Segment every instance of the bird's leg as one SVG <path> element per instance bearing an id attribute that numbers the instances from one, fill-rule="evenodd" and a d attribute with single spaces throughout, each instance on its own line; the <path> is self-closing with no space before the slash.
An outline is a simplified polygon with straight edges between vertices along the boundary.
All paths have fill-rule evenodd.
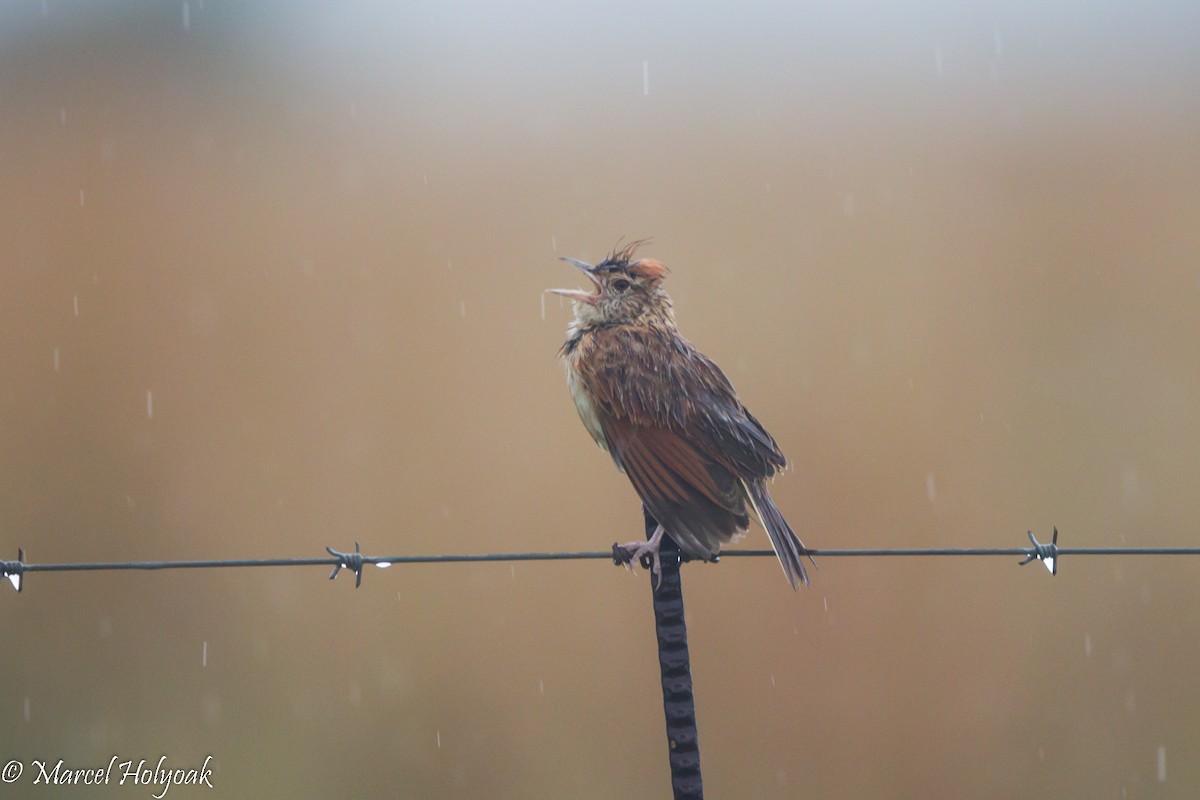
<path id="1" fill-rule="evenodd" d="M 664 527 L 659 523 L 652 536 L 647 541 L 635 541 L 624 544 L 613 544 L 614 563 L 624 564 L 632 570 L 635 564 L 642 563 L 645 559 L 649 560 L 649 566 L 657 580 L 656 589 L 661 585 L 662 576 L 661 572 L 660 549 L 662 538 L 665 533 Z"/>

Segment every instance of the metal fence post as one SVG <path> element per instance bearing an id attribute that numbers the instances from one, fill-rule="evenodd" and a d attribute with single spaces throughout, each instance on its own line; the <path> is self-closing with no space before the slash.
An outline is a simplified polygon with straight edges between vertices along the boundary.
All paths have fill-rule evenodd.
<path id="1" fill-rule="evenodd" d="M 650 575 L 657 638 L 670 769 L 674 800 L 703 800 L 703 790 L 696 718 L 680 574 L 681 554 L 677 545 L 668 534 L 663 538 L 660 550 L 661 564 L 661 583 L 656 587 L 657 577 Z M 654 532 L 658 524 L 644 508 L 647 538 Z"/>

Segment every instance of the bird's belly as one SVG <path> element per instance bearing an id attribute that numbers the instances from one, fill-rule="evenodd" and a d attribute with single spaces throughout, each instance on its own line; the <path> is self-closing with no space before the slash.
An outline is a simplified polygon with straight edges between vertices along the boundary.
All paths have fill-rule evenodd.
<path id="1" fill-rule="evenodd" d="M 571 371 L 568 377 L 569 388 L 579 415 L 587 431 L 598 445 L 604 450 L 608 451 L 607 443 L 592 401 L 587 391 L 578 378 L 575 372 Z"/>

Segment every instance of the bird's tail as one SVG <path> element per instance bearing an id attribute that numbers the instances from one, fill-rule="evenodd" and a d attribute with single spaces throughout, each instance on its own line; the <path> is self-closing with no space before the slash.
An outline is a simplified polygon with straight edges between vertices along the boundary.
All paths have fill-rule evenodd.
<path id="1" fill-rule="evenodd" d="M 744 481 L 744 486 L 759 519 L 766 531 L 785 574 L 793 589 L 798 588 L 799 584 L 809 585 L 809 579 L 803 562 L 804 546 L 794 533 L 772 500 L 763 481 Z"/>

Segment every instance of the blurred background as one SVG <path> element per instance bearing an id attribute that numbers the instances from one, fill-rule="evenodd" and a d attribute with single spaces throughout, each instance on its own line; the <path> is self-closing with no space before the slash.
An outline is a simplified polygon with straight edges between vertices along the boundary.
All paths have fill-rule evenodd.
<path id="1" fill-rule="evenodd" d="M 772 494 L 810 547 L 1019 547 L 1059 526 L 1062 546 L 1196 545 L 1200 509 L 1200 6 L 1190 2 L 609 4 L 467 3 L 69 3 L 46 0 L 0 7 L 0 557 L 47 562 L 322 556 L 326 545 L 381 555 L 601 549 L 642 532 L 636 495 L 579 424 L 556 354 L 572 312 L 543 289 L 580 283 L 557 255 L 598 260 L 622 238 L 655 237 L 643 253 L 667 262 L 681 330 L 725 370 L 794 463 Z M 647 578 L 596 562 L 400 566 L 330 583 L 327 568 L 29 575 L 23 595 L 0 586 L 0 758 L 102 766 L 114 755 L 194 767 L 213 755 L 215 797 L 663 798 L 670 785 Z M 1200 558 L 1063 558 L 1057 578 L 1009 559 L 822 559 L 809 590 L 793 593 L 771 559 L 735 559 L 684 568 L 705 780 L 711 797 L 1193 797 L 1200 788 Z M 28 771 L 4 796 L 46 796 Z M 88 795 L 138 797 L 143 789 L 111 786 Z M 759 528 L 738 546 L 767 547 Z"/>

